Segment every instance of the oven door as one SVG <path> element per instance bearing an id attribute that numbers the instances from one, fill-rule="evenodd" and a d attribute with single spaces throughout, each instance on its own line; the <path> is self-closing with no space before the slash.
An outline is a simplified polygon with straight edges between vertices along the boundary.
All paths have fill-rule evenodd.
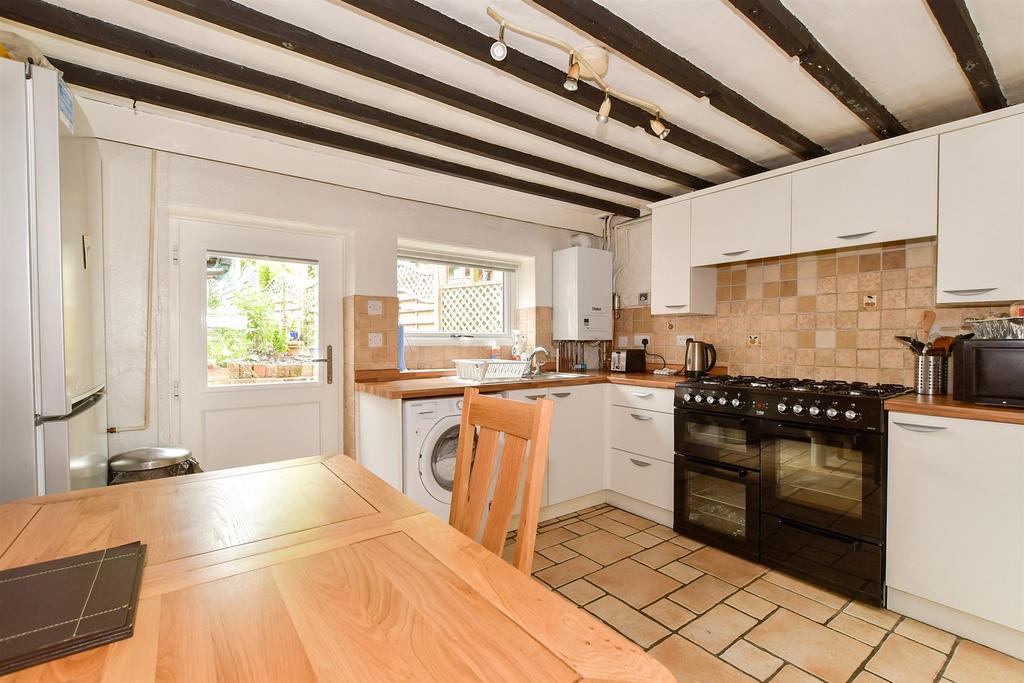
<path id="1" fill-rule="evenodd" d="M 675 458 L 674 517 L 674 529 L 678 532 L 701 541 L 756 559 L 759 552 L 759 473 L 755 470 L 723 466 L 700 462 L 677 454 Z"/>
<path id="2" fill-rule="evenodd" d="M 687 457 L 756 471 L 761 469 L 760 456 L 760 440 L 758 434 L 757 421 L 744 418 L 721 416 L 685 410 L 676 410 L 674 447 L 677 454 Z"/>
<path id="3" fill-rule="evenodd" d="M 762 512 L 782 519 L 873 543 L 882 543 L 884 535 L 884 435 L 876 434 L 822 430 L 767 422 L 761 426 L 762 444 Z"/>

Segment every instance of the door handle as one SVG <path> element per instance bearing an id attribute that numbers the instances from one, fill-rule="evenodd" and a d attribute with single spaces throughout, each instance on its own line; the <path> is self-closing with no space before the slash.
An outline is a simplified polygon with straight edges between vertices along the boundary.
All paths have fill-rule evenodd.
<path id="1" fill-rule="evenodd" d="M 639 467 L 649 467 L 652 463 L 641 461 L 630 457 L 630 462 Z"/>
<path id="2" fill-rule="evenodd" d="M 524 398 L 531 400 L 538 400 L 545 397 L 545 395 L 526 395 Z"/>
<path id="3" fill-rule="evenodd" d="M 326 357 L 314 359 L 310 362 L 319 363 L 326 363 L 327 384 L 333 384 L 333 345 L 327 345 L 326 350 Z"/>
<path id="4" fill-rule="evenodd" d="M 947 429 L 947 427 L 943 426 L 924 425 L 911 423 L 898 422 L 894 422 L 894 424 L 910 431 L 926 433 L 931 432 L 939 431 Z"/>
<path id="5" fill-rule="evenodd" d="M 634 391 L 629 393 L 637 397 L 644 398 L 651 397 L 653 394 L 650 392 L 638 392 Z"/>
<path id="6" fill-rule="evenodd" d="M 637 420 L 642 421 L 646 421 L 653 420 L 653 416 L 649 416 L 639 415 L 634 413 L 630 413 L 630 416 Z"/>
<path id="7" fill-rule="evenodd" d="M 874 230 L 864 232 L 847 234 L 843 235 L 837 235 L 836 237 L 839 239 L 855 239 L 867 236 L 873 234 L 878 231 Z"/>
<path id="8" fill-rule="evenodd" d="M 552 392 L 551 396 L 554 396 L 558 398 L 566 398 L 570 396 L 571 396 L 571 392 L 559 392 L 561 393 Z"/>
<path id="9" fill-rule="evenodd" d="M 722 255 L 725 256 L 737 256 L 748 252 L 750 249 L 744 249 L 736 251 L 728 252 L 723 252 Z"/>
<path id="10" fill-rule="evenodd" d="M 957 289 L 941 290 L 945 293 L 961 296 L 968 296 L 990 292 L 999 289 L 996 287 L 990 287 L 986 288 L 964 289 Z"/>
<path id="11" fill-rule="evenodd" d="M 664 308 L 671 308 L 669 309 L 680 308 L 687 308 L 689 304 L 669 304 L 664 306 L 666 307 Z"/>

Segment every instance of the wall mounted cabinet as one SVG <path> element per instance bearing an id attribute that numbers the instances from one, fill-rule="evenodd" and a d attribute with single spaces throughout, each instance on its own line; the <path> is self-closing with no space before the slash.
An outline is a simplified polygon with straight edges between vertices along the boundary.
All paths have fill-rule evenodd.
<path id="1" fill-rule="evenodd" d="M 652 314 L 714 314 L 716 309 L 715 291 L 716 285 L 716 268 L 689 267 L 691 262 L 691 202 L 679 202 L 653 210 L 652 220 L 651 310 Z"/>
<path id="2" fill-rule="evenodd" d="M 819 165 L 796 172 L 792 177 L 792 252 L 797 253 L 930 236 L 936 235 L 937 217 L 936 201 L 938 188 L 938 138 L 933 136 Z"/>
<path id="3" fill-rule="evenodd" d="M 784 175 L 754 182 L 695 198 L 691 202 L 691 265 L 700 266 L 784 255 L 790 253 L 791 237 L 791 175 Z"/>

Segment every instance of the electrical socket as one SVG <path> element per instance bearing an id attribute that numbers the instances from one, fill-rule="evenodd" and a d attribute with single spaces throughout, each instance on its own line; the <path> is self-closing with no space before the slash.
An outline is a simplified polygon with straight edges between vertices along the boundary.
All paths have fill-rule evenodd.
<path id="1" fill-rule="evenodd" d="M 681 347 L 686 346 L 688 340 L 694 339 L 694 335 L 690 334 L 680 334 L 676 336 L 676 344 Z"/>
<path id="2" fill-rule="evenodd" d="M 372 348 L 378 348 L 383 346 L 383 334 L 378 332 L 379 333 L 368 333 L 368 346 Z"/>
<path id="3" fill-rule="evenodd" d="M 628 335 L 620 335 L 618 338 L 618 346 L 623 349 L 629 345 L 629 340 Z"/>
<path id="4" fill-rule="evenodd" d="M 650 336 L 645 334 L 635 334 L 633 342 L 634 346 L 641 347 L 643 346 L 644 340 L 649 340 Z"/>
<path id="5" fill-rule="evenodd" d="M 367 300 L 367 314 L 373 316 L 382 315 L 383 310 L 382 301 L 380 300 Z"/>

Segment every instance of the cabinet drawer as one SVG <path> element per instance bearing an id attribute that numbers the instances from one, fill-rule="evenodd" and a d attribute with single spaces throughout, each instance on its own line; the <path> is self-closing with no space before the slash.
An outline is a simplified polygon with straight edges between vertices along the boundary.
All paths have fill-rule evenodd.
<path id="1" fill-rule="evenodd" d="M 673 459 L 674 419 L 672 414 L 613 405 L 611 424 L 611 447 L 672 463 Z"/>
<path id="2" fill-rule="evenodd" d="M 672 413 L 674 409 L 674 390 L 625 385 L 613 385 L 611 387 L 611 401 L 613 405 L 639 408 L 649 410 Z"/>
<path id="3" fill-rule="evenodd" d="M 612 448 L 610 460 L 610 486 L 611 490 L 670 511 L 673 507 L 673 464 Z"/>

